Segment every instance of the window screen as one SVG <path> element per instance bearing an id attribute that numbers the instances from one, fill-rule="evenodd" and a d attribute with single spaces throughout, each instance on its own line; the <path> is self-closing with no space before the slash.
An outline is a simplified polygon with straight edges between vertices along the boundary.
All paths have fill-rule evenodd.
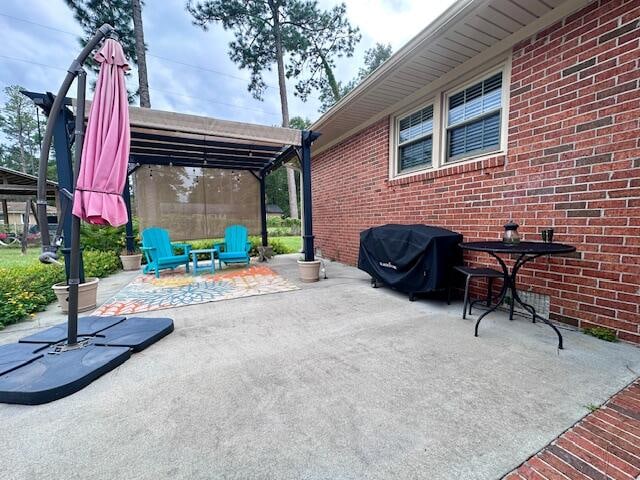
<path id="1" fill-rule="evenodd" d="M 417 112 L 400 119 L 399 123 L 398 152 L 398 172 L 414 169 L 421 166 L 430 166 L 432 162 L 432 144 L 433 122 L 433 106 L 430 105 Z"/>
<path id="2" fill-rule="evenodd" d="M 492 151 L 498 148 L 500 144 L 500 137 L 502 90 L 502 72 L 500 72 L 449 97 L 448 114 L 447 120 L 448 124 L 447 146 L 448 160 L 454 160 L 474 154 Z"/>

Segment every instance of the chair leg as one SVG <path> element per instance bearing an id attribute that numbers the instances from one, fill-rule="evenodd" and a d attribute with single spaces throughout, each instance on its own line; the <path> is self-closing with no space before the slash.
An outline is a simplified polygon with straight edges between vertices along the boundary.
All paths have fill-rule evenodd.
<path id="1" fill-rule="evenodd" d="M 155 278 L 160 278 L 160 271 L 158 267 L 156 267 L 155 270 Z"/>
<path id="2" fill-rule="evenodd" d="M 470 276 L 467 276 L 465 284 L 464 300 L 463 309 L 463 319 L 466 319 L 466 313 L 469 297 L 469 286 L 471 278 Z M 471 311 L 469 311 L 469 314 L 471 314 Z"/>

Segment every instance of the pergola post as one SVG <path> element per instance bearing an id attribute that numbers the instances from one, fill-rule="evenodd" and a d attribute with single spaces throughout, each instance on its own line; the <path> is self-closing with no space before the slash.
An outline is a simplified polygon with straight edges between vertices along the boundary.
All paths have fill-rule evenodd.
<path id="1" fill-rule="evenodd" d="M 6 199 L 2 199 L 2 209 L 4 225 L 8 228 L 9 223 L 9 219 L 8 204 Z"/>
<path id="2" fill-rule="evenodd" d="M 311 171 L 311 145 L 316 136 L 313 132 L 304 130 L 302 133 L 301 164 L 302 173 L 303 203 L 304 212 L 303 213 L 303 239 L 304 257 L 305 261 L 314 261 L 314 238 L 312 224 Z"/>
<path id="3" fill-rule="evenodd" d="M 258 178 L 260 186 L 260 208 L 261 230 L 261 234 L 262 246 L 265 247 L 268 245 L 267 215 L 266 212 L 266 175 L 262 172 Z"/>
<path id="4" fill-rule="evenodd" d="M 30 204 L 31 212 L 34 216 L 36 223 L 36 224 L 38 227 L 40 231 L 41 227 L 41 226 L 39 221 L 36 207 L 33 201 L 30 201 Z"/>
<path id="5" fill-rule="evenodd" d="M 134 235 L 133 230 L 133 224 L 131 204 L 130 185 L 129 180 L 129 176 L 127 175 L 125 186 L 123 192 L 123 198 L 126 208 L 128 219 L 125 228 L 126 238 L 126 249 L 129 254 L 133 253 L 135 249 Z"/>

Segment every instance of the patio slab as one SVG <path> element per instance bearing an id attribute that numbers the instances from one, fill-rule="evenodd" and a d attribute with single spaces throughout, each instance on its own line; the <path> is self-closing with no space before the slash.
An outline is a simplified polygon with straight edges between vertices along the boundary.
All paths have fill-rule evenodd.
<path id="1" fill-rule="evenodd" d="M 502 312 L 484 319 L 479 338 L 473 337 L 474 317 L 462 321 L 459 303 L 450 306 L 438 301 L 409 302 L 407 297 L 386 289 L 371 289 L 367 276 L 356 269 L 335 263 L 327 264 L 328 279 L 308 286 L 297 282 L 296 255 L 276 257 L 269 266 L 301 286 L 301 290 L 161 311 L 174 319 L 175 332 L 73 396 L 38 407 L 0 405 L 0 427 L 3 432 L 0 478 L 85 478 L 390 479 L 495 479 L 510 471 L 588 413 L 587 405 L 601 403 L 637 377 L 640 370 L 640 349 L 626 344 L 610 344 L 571 330 L 564 330 L 566 349 L 558 353 L 555 334 L 547 326 L 518 317 L 511 323 Z M 0 333 L 0 343 L 13 342 L 14 332 Z M 139 316 L 158 316 L 158 311 Z"/>

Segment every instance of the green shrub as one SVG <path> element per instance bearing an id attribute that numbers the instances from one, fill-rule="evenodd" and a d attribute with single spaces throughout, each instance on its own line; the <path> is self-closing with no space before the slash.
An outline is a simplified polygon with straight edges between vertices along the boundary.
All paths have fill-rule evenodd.
<path id="1" fill-rule="evenodd" d="M 274 238 L 269 243 L 271 246 L 273 250 L 274 254 L 282 254 L 295 253 L 295 249 L 293 249 L 289 247 L 282 241 Z"/>
<path id="2" fill-rule="evenodd" d="M 46 265 L 35 262 L 31 265 L 8 268 L 0 268 L 0 328 L 12 323 L 18 322 L 34 312 L 41 311 L 50 303 L 56 299 L 51 286 L 65 280 L 64 267 L 57 265 Z"/>
<path id="3" fill-rule="evenodd" d="M 43 310 L 50 303 L 57 299 L 51 287 L 55 284 L 65 281 L 64 267 L 60 265 L 44 265 L 35 260 L 32 264 L 0 269 L 0 328 L 22 320 L 34 313 Z M 102 278 L 119 269 L 119 257 L 112 251 L 101 252 L 88 250 L 83 253 L 85 276 Z"/>
<path id="4" fill-rule="evenodd" d="M 126 239 L 126 234 L 124 226 L 119 227 L 99 226 L 83 223 L 81 226 L 81 244 L 86 251 L 96 251 L 105 252 L 110 251 L 118 255 L 125 249 Z M 136 249 L 140 243 L 138 221 L 135 217 L 133 223 L 133 231 L 135 238 Z"/>
<path id="5" fill-rule="evenodd" d="M 90 250 L 83 253 L 83 257 L 85 273 L 85 277 L 92 277 L 103 278 L 116 271 L 120 268 L 119 256 L 112 251 L 107 251 L 103 252 Z"/>
<path id="6" fill-rule="evenodd" d="M 598 338 L 605 341 L 612 342 L 617 342 L 618 339 L 614 330 L 602 327 L 590 327 L 583 330 L 585 334 Z"/>
<path id="7" fill-rule="evenodd" d="M 277 238 L 269 238 L 269 245 L 271 245 L 275 254 L 281 254 L 294 253 L 298 250 L 289 246 L 284 242 Z M 224 239 L 202 239 L 198 240 L 194 240 L 182 242 L 175 242 L 178 243 L 186 243 L 192 246 L 192 249 L 211 249 L 215 243 L 222 243 Z M 251 236 L 247 239 L 251 244 L 250 253 L 249 251 L 250 256 L 258 256 L 258 247 L 262 245 L 261 236 Z M 184 250 L 180 247 L 175 247 L 176 254 L 182 254 Z M 209 259 L 208 255 L 203 255 L 201 259 Z"/>
<path id="8" fill-rule="evenodd" d="M 282 217 L 275 216 L 271 217 L 267 217 L 267 227 L 280 227 L 284 226 L 284 218 Z"/>
<path id="9" fill-rule="evenodd" d="M 270 236 L 292 236 L 299 235 L 301 230 L 301 220 L 287 217 L 283 218 L 279 217 L 269 217 L 267 220 L 267 228 Z"/>

